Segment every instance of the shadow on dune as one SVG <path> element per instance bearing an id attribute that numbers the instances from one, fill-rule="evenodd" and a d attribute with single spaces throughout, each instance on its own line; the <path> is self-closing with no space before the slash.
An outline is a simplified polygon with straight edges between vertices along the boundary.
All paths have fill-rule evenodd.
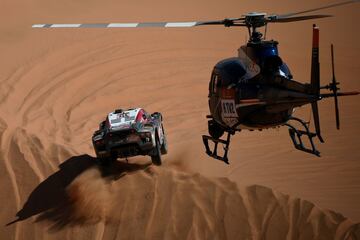
<path id="1" fill-rule="evenodd" d="M 32 192 L 21 210 L 16 213 L 17 219 L 7 224 L 7 226 L 17 222 L 25 220 L 33 216 L 40 214 L 35 221 L 49 220 L 57 222 L 57 227 L 65 226 L 68 221 L 72 214 L 71 203 L 72 200 L 65 189 L 81 174 L 92 169 L 98 169 L 101 173 L 100 178 L 104 178 L 116 180 L 123 176 L 127 173 L 140 170 L 147 168 L 151 164 L 134 164 L 121 162 L 117 161 L 106 167 L 99 167 L 96 162 L 96 159 L 88 155 L 82 155 L 78 156 L 74 156 L 59 165 L 59 170 L 40 183 Z"/>
<path id="2" fill-rule="evenodd" d="M 98 167 L 96 159 L 86 155 L 71 157 L 60 165 L 60 169 L 37 186 L 30 195 L 23 208 L 17 214 L 18 219 L 11 223 L 21 221 L 36 215 L 36 222 L 42 222 L 47 223 L 51 231 L 63 230 L 69 227 L 92 225 L 100 222 L 104 224 L 105 239 L 117 239 L 120 232 L 123 239 L 317 239 L 321 240 L 334 239 L 341 239 L 352 240 L 359 239 L 359 224 L 354 224 L 340 214 L 327 210 L 322 210 L 310 202 L 278 193 L 267 187 L 256 185 L 241 188 L 226 178 L 210 179 L 199 174 L 184 172 L 165 167 L 153 168 L 146 164 L 130 164 L 118 161 L 106 167 Z M 80 229 L 79 231 L 87 232 L 89 228 Z M 126 173 L 131 176 L 122 178 Z"/>

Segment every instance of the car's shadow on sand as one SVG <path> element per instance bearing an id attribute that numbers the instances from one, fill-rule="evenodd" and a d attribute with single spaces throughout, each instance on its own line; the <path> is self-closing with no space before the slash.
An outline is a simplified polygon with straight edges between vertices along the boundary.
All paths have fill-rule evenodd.
<path id="1" fill-rule="evenodd" d="M 96 159 L 88 155 L 81 155 L 79 156 L 75 156 L 70 158 L 59 165 L 59 170 L 40 183 L 32 192 L 21 210 L 16 213 L 17 219 L 7 224 L 10 225 L 19 221 L 22 221 L 39 214 L 37 221 L 49 219 L 53 220 L 58 217 L 65 216 L 64 214 L 59 215 L 58 212 L 67 209 L 66 206 L 69 205 L 69 198 L 66 191 L 67 186 L 75 180 L 78 176 L 91 168 L 97 168 L 101 171 L 101 176 L 105 178 L 118 179 L 127 173 L 145 169 L 151 164 L 139 164 L 116 161 L 107 166 L 98 166 Z M 56 219 L 60 221 L 67 219 Z"/>

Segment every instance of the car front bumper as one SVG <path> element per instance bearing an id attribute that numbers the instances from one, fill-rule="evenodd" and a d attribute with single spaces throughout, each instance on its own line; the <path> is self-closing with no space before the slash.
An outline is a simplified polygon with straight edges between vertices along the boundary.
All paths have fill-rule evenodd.
<path id="1" fill-rule="evenodd" d="M 107 138 L 102 145 L 97 145 L 94 141 L 93 143 L 97 157 L 103 158 L 116 156 L 122 158 L 134 156 L 139 155 L 151 155 L 155 145 L 153 136 L 152 135 L 145 137 L 140 137 L 140 133 L 133 133 L 126 136 L 118 137 L 113 132 L 113 137 Z"/>

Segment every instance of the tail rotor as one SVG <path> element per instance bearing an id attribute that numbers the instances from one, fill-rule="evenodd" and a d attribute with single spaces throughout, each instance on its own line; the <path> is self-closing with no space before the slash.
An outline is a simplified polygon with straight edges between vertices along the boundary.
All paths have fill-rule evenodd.
<path id="1" fill-rule="evenodd" d="M 357 95 L 360 93 L 356 91 L 350 92 L 339 92 L 337 91 L 341 89 L 338 86 L 340 83 L 336 81 L 335 75 L 334 58 L 334 48 L 332 43 L 331 45 L 331 50 L 332 70 L 332 81 L 327 85 L 320 87 L 322 89 L 327 89 L 331 91 L 331 93 L 320 94 L 321 98 L 325 98 L 334 97 L 335 109 L 336 123 L 336 127 L 339 131 L 340 127 L 340 121 L 338 101 L 338 97 L 343 96 L 348 96 Z"/>
<path id="2" fill-rule="evenodd" d="M 336 86 L 339 85 L 339 82 L 336 82 L 334 66 L 334 51 L 333 44 L 331 44 L 331 50 L 332 68 L 332 81 L 329 85 L 329 89 L 333 92 L 334 96 L 335 106 L 336 124 L 337 129 L 339 130 L 340 128 L 340 119 L 339 114 L 338 99 L 338 95 L 337 91 L 341 88 L 339 88 Z"/>

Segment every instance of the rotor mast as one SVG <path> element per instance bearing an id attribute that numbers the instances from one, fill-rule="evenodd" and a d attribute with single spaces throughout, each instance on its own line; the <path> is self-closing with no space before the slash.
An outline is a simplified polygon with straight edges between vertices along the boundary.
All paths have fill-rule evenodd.
<path id="1" fill-rule="evenodd" d="M 257 28 L 262 27 L 267 25 L 267 22 L 265 18 L 266 14 L 267 13 L 261 13 L 253 12 L 245 15 L 245 19 L 244 20 L 245 24 L 248 29 L 249 35 L 249 42 L 255 42 L 253 43 L 259 42 L 263 39 L 263 35 L 261 32 L 257 31 Z"/>

